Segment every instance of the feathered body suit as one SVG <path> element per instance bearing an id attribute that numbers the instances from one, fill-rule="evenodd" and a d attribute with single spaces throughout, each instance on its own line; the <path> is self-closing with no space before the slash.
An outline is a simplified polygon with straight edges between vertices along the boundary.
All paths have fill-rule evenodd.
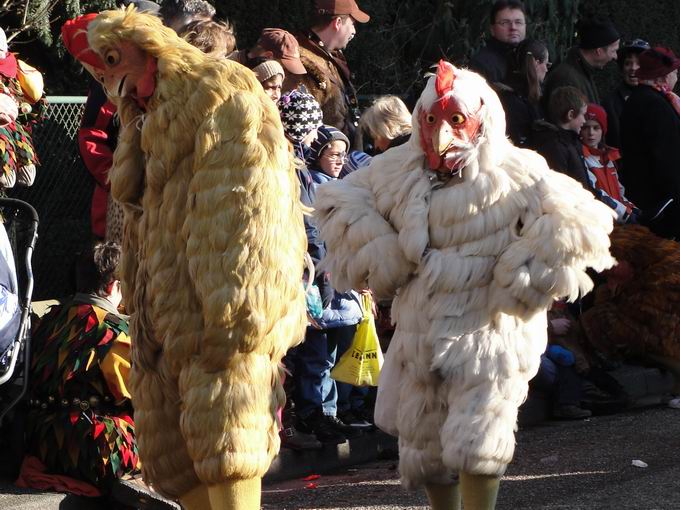
<path id="1" fill-rule="evenodd" d="M 588 266 L 601 270 L 615 263 L 608 251 L 613 214 L 573 180 L 548 168 L 544 159 L 532 151 L 515 148 L 505 137 L 505 117 L 498 98 L 482 78 L 472 72 L 456 69 L 451 101 L 464 101 L 455 94 L 463 86 L 477 101 L 480 123 L 478 135 L 459 174 L 447 179 L 429 169 L 419 125 L 440 99 L 432 77 L 414 110 L 411 141 L 374 158 L 370 165 L 340 180 L 319 187 L 315 214 L 328 250 L 325 266 L 336 289 L 369 287 L 380 297 L 394 297 L 391 316 L 396 328 L 380 379 L 375 422 L 384 430 L 399 437 L 400 471 L 404 484 L 449 483 L 454 471 L 501 476 L 513 456 L 517 411 L 526 396 L 529 381 L 536 372 L 547 341 L 546 310 L 555 298 L 587 292 L 593 286 L 585 271 Z"/>
<path id="2" fill-rule="evenodd" d="M 201 485 L 213 486 L 226 481 L 262 477 L 280 446 L 275 409 L 284 403 L 278 364 L 288 348 L 302 340 L 306 324 L 306 306 L 301 280 L 306 242 L 297 180 L 276 107 L 249 70 L 234 62 L 209 57 L 179 38 L 155 17 L 130 10 L 101 12 L 86 30 L 89 47 L 102 58 L 108 50 L 129 42 L 156 60 L 155 87 L 143 110 L 132 96 L 114 97 L 122 125 L 110 175 L 112 196 L 125 208 L 122 269 L 123 295 L 131 316 L 130 331 L 133 342 L 131 385 L 138 441 L 145 479 L 165 496 L 178 497 Z"/>

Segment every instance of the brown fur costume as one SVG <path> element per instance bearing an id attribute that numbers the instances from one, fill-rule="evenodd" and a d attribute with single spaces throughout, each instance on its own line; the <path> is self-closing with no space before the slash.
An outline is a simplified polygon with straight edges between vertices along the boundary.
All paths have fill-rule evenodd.
<path id="1" fill-rule="evenodd" d="M 201 484 L 209 486 L 230 480 L 262 477 L 279 447 L 275 410 L 283 401 L 278 365 L 285 352 L 303 337 L 306 320 L 301 279 L 305 240 L 298 186 L 277 110 L 251 72 L 237 63 L 210 58 L 175 35 L 155 17 L 131 11 L 103 11 L 88 27 L 89 46 L 100 55 L 127 40 L 157 59 L 156 89 L 143 112 L 131 97 L 115 98 L 122 126 L 110 176 L 112 193 L 125 209 L 124 254 L 122 276 L 127 305 L 132 315 L 130 331 L 134 342 L 132 388 L 140 450 L 145 478 L 164 495 L 177 498 Z"/>
<path id="2" fill-rule="evenodd" d="M 680 250 L 677 242 L 658 237 L 645 227 L 634 225 L 616 226 L 611 236 L 612 253 L 620 263 L 628 264 L 629 268 L 625 274 L 618 274 L 617 268 L 609 272 L 607 284 L 601 285 L 595 290 L 595 305 L 581 316 L 581 322 L 590 342 L 601 351 L 611 356 L 638 357 L 648 355 L 660 356 L 680 362 L 680 262 Z"/>

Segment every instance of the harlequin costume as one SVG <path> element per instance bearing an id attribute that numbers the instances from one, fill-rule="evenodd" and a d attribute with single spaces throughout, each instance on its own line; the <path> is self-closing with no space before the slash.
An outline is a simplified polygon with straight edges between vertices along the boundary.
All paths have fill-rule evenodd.
<path id="1" fill-rule="evenodd" d="M 4 31 L 0 36 L 0 93 L 9 96 L 17 103 L 18 115 L 14 121 L 5 126 L 0 127 L 0 183 L 5 187 L 12 187 L 18 180 L 20 184 L 27 185 L 32 184 L 35 173 L 35 168 L 39 163 L 32 141 L 31 134 L 32 126 L 44 117 L 47 103 L 43 95 L 42 84 L 42 78 L 37 71 L 25 63 L 17 59 L 15 55 L 4 50 L 1 43 L 4 38 Z"/>
<path id="2" fill-rule="evenodd" d="M 33 334 L 33 356 L 31 372 L 30 407 L 27 420 L 27 440 L 29 451 L 43 462 L 50 473 L 67 475 L 90 483 L 104 490 L 110 481 L 138 473 L 140 468 L 130 396 L 127 380 L 130 368 L 130 341 L 127 318 L 119 314 L 108 300 L 87 294 L 77 294 L 68 303 L 55 306 L 41 319 Z"/>

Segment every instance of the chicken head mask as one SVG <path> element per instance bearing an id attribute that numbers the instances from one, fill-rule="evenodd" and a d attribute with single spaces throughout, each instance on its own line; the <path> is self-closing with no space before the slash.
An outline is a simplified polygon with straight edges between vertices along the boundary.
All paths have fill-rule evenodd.
<path id="1" fill-rule="evenodd" d="M 87 39 L 87 28 L 90 22 L 94 20 L 97 14 L 82 16 L 74 20 L 70 20 L 62 27 L 62 34 L 66 47 L 103 86 L 109 98 L 119 98 L 131 96 L 142 108 L 154 92 L 156 83 L 157 60 L 129 41 L 121 41 L 106 48 L 98 55 L 89 47 Z"/>
<path id="2" fill-rule="evenodd" d="M 483 101 L 473 87 L 468 86 L 463 80 L 457 80 L 454 66 L 442 60 L 438 66 L 435 79 L 435 88 L 438 99 L 432 104 L 422 106 L 418 119 L 419 123 L 421 148 L 425 152 L 430 169 L 444 173 L 457 174 L 465 165 L 478 137 L 481 124 L 480 115 Z"/>

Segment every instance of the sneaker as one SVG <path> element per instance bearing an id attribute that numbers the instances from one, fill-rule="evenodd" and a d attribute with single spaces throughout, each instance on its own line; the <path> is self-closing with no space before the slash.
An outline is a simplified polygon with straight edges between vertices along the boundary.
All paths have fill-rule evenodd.
<path id="1" fill-rule="evenodd" d="M 281 447 L 288 448 L 294 450 L 317 450 L 322 448 L 322 444 L 313 434 L 309 434 L 296 430 L 295 427 L 289 427 L 281 430 L 279 433 L 281 440 Z"/>
<path id="2" fill-rule="evenodd" d="M 356 413 L 351 410 L 341 413 L 339 413 L 339 417 L 342 422 L 350 427 L 361 428 L 363 429 L 372 427 L 372 424 L 358 413 Z"/>
<path id="3" fill-rule="evenodd" d="M 583 419 L 593 416 L 590 410 L 583 409 L 576 405 L 561 405 L 556 407 L 553 413 L 553 417 L 560 419 L 570 420 Z"/>
<path id="4" fill-rule="evenodd" d="M 680 397 L 675 397 L 668 401 L 667 406 L 674 409 L 680 409 Z"/>
<path id="5" fill-rule="evenodd" d="M 341 433 L 348 439 L 352 439 L 357 437 L 361 435 L 361 429 L 353 427 L 345 423 L 340 419 L 336 416 L 325 415 L 324 420 L 330 427 L 337 431 Z"/>
<path id="6" fill-rule="evenodd" d="M 295 427 L 298 431 L 308 434 L 313 434 L 322 444 L 341 444 L 346 442 L 347 438 L 344 434 L 336 429 L 326 418 L 322 413 L 314 414 L 304 419 L 298 417 L 297 423 Z"/>

